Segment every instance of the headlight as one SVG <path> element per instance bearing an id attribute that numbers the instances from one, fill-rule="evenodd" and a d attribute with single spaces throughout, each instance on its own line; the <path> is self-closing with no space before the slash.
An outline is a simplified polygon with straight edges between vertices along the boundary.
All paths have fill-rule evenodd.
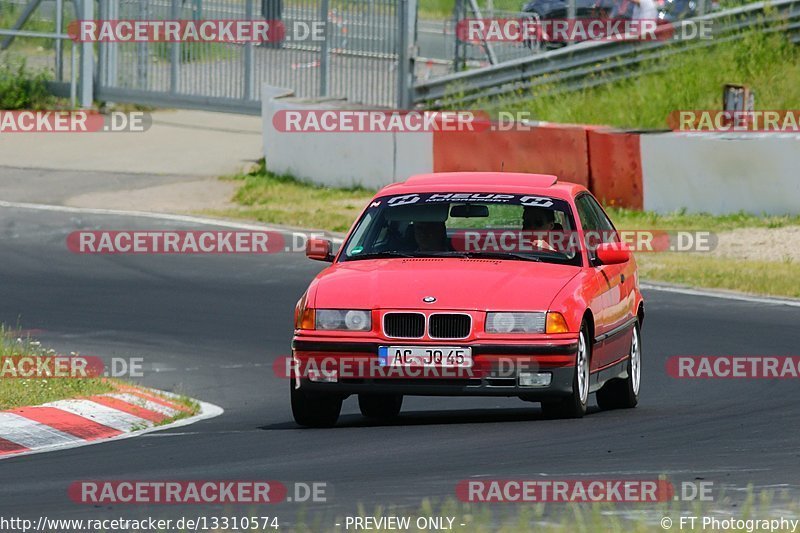
<path id="1" fill-rule="evenodd" d="M 486 326 L 485 328 L 487 333 L 527 333 L 532 334 L 545 332 L 545 312 L 524 313 L 506 312 L 489 312 L 487 315 Z"/>
<path id="2" fill-rule="evenodd" d="M 323 309 L 316 309 L 316 330 L 339 330 L 362 331 L 367 331 L 371 329 L 371 316 L 369 311 L 361 310 L 345 310 Z"/>

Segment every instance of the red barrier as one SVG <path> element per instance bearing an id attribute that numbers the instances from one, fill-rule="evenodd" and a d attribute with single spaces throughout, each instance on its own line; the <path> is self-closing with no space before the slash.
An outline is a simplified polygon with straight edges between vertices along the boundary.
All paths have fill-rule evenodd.
<path id="1" fill-rule="evenodd" d="M 604 204 L 639 209 L 643 208 L 642 169 L 638 134 L 619 132 L 594 126 L 551 124 L 523 129 L 500 131 L 495 124 L 490 129 L 479 128 L 473 132 L 434 131 L 433 136 L 433 172 L 470 171 L 503 171 L 554 174 L 562 181 L 574 182 L 587 186 Z"/>
<path id="2" fill-rule="evenodd" d="M 433 132 L 433 172 L 468 171 L 499 171 L 555 174 L 563 181 L 573 182 L 589 186 L 589 154 L 586 131 L 587 127 L 570 125 L 548 125 L 532 127 L 528 130 L 457 132 Z"/>
<path id="3" fill-rule="evenodd" d="M 586 133 L 588 142 L 590 189 L 603 204 L 638 209 L 643 209 L 642 169 L 639 134 L 618 132 L 608 130 L 588 129 Z"/>

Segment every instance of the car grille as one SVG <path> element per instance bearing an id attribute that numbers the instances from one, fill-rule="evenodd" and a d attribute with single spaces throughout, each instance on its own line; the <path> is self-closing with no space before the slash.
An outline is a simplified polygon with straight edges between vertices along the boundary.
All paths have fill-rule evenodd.
<path id="1" fill-rule="evenodd" d="M 470 333 L 471 321 L 471 316 L 464 314 L 434 314 L 429 317 L 429 335 L 431 338 L 448 339 L 459 339 L 468 337 Z"/>
<path id="2" fill-rule="evenodd" d="M 417 313 L 387 313 L 384 317 L 384 331 L 387 336 L 401 338 L 420 338 L 424 335 L 425 319 L 424 315 Z"/>

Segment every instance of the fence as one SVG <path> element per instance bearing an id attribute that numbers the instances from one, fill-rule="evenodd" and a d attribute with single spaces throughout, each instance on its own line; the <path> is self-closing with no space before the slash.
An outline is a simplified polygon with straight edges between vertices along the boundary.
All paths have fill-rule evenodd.
<path id="1" fill-rule="evenodd" d="M 339 98 L 374 106 L 407 106 L 411 74 L 410 43 L 413 39 L 416 0 L 100 0 L 75 0 L 76 7 L 64 23 L 55 22 L 59 27 L 73 19 L 170 20 L 232 19 L 245 20 L 282 20 L 288 38 L 282 42 L 258 43 L 215 43 L 101 42 L 82 49 L 89 60 L 95 53 L 93 98 L 100 100 L 259 113 L 262 83 L 271 86 L 274 94 L 292 93 L 301 98 Z M 57 21 L 63 18 L 60 0 L 55 10 L 44 1 L 40 16 L 54 16 Z M 311 28 L 321 28 L 322 39 L 297 39 L 299 33 Z M 0 9 L 18 6 L 18 2 L 2 0 Z M 31 11 L 39 1 L 31 0 L 26 11 Z"/>

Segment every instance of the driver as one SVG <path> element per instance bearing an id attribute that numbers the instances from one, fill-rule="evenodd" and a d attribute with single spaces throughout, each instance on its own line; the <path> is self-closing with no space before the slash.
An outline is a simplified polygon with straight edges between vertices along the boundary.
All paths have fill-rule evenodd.
<path id="1" fill-rule="evenodd" d="M 526 206 L 523 211 L 522 224 L 522 228 L 524 232 L 533 232 L 531 243 L 533 247 L 552 251 L 556 249 L 543 238 L 547 238 L 547 234 L 555 229 L 555 213 L 553 210 L 541 207 L 531 206 Z"/>

